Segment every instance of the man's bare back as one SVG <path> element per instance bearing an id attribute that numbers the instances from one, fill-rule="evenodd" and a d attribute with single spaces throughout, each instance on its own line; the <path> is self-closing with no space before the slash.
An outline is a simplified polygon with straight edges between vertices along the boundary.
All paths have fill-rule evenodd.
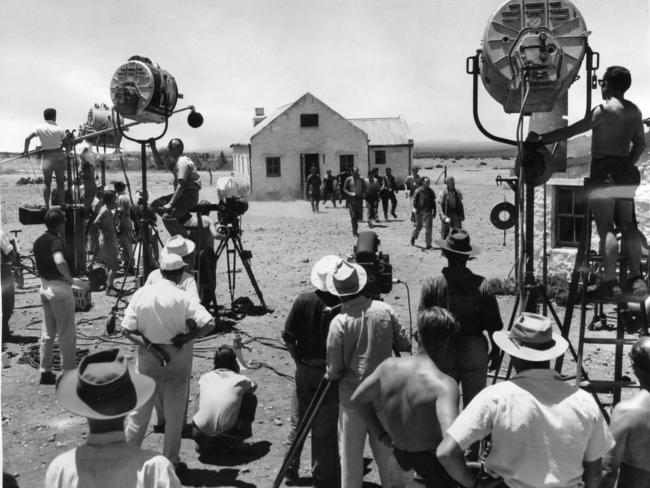
<path id="1" fill-rule="evenodd" d="M 412 357 L 392 358 L 384 362 L 378 369 L 380 385 L 380 394 L 379 403 L 382 407 L 386 422 L 386 428 L 392 439 L 394 446 L 404 451 L 417 452 L 435 449 L 440 442 L 444 431 L 457 414 L 458 389 L 455 381 L 440 371 L 427 354 L 418 354 Z M 444 418 L 438 418 L 440 412 Z"/>
<path id="2" fill-rule="evenodd" d="M 629 157 L 630 153 L 630 144 L 639 137 L 643 138 L 643 128 L 641 112 L 635 104 L 627 100 L 611 97 L 593 110 L 592 158 L 611 156 Z"/>

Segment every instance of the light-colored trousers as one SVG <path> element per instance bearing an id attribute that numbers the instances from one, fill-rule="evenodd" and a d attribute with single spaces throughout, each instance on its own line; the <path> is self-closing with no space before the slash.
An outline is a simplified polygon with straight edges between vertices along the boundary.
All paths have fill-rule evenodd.
<path id="1" fill-rule="evenodd" d="M 391 488 L 390 460 L 393 450 L 380 442 L 378 438 L 368 430 L 368 427 L 357 410 L 347 408 L 340 404 L 338 429 L 339 437 L 339 447 L 341 467 L 341 488 L 361 488 L 363 483 L 363 453 L 367 436 L 368 437 L 373 457 L 378 469 L 382 488 Z"/>
<path id="2" fill-rule="evenodd" d="M 139 373 L 149 376 L 155 380 L 156 386 L 154 396 L 144 405 L 130 414 L 127 420 L 125 431 L 127 442 L 138 446 L 142 444 L 150 419 L 154 403 L 162 404 L 162 409 L 165 420 L 165 428 L 163 454 L 171 462 L 175 465 L 179 463 L 179 453 L 181 445 L 182 430 L 185 422 L 185 415 L 186 395 L 192 364 L 192 344 L 186 344 L 182 348 L 178 348 L 173 345 L 159 345 L 171 356 L 167 366 L 161 366 L 159 359 L 143 347 L 139 347 L 136 368 Z"/>
<path id="3" fill-rule="evenodd" d="M 414 229 L 412 235 L 412 239 L 415 240 L 418 238 L 421 229 L 425 225 L 425 242 L 427 246 L 432 246 L 432 229 L 433 215 L 431 211 L 419 211 L 415 213 L 415 218 Z"/>
<path id="4" fill-rule="evenodd" d="M 75 312 L 75 303 L 71 285 L 63 280 L 48 280 L 42 279 L 39 293 L 42 305 L 43 317 L 40 351 L 40 372 L 51 372 L 53 360 L 53 350 L 55 335 L 59 335 L 59 350 L 61 354 L 61 364 L 64 371 L 76 368 L 76 335 Z"/>

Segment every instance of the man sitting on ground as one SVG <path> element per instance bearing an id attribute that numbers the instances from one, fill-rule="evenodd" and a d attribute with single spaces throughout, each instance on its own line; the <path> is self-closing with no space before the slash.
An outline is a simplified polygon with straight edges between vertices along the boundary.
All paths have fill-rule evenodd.
<path id="1" fill-rule="evenodd" d="M 615 407 L 612 415 L 610 427 L 616 441 L 616 445 L 604 459 L 604 474 L 601 488 L 614 488 L 618 475 L 618 486 L 622 488 L 648 488 L 650 484 L 650 470 L 648 464 L 650 457 L 650 337 L 641 337 L 632 348 L 630 355 L 634 371 L 639 380 L 640 390 L 634 397 L 620 402 Z"/>
<path id="2" fill-rule="evenodd" d="M 371 431 L 385 444 L 393 447 L 393 456 L 403 471 L 400 484 L 396 485 L 397 477 L 393 476 L 393 487 L 405 486 L 407 480 L 405 474 L 413 469 L 424 479 L 426 487 L 454 488 L 458 485 L 447 473 L 437 460 L 435 450 L 442 439 L 442 435 L 449 427 L 458 414 L 458 387 L 455 380 L 441 372 L 435 364 L 438 359 L 448 353 L 451 341 L 459 332 L 460 328 L 454 317 L 446 310 L 440 307 L 434 307 L 419 312 L 417 339 L 419 346 L 418 353 L 414 356 L 387 359 L 358 387 L 351 399 L 353 406 L 359 408 L 359 412 Z M 381 405 L 384 423 L 380 421 L 375 405 Z"/>
<path id="3" fill-rule="evenodd" d="M 597 488 L 600 484 L 602 458 L 614 444 L 614 440 L 593 397 L 588 393 L 565 382 L 550 366 L 550 360 L 562 355 L 568 347 L 567 341 L 558 334 L 552 333 L 550 318 L 525 312 L 514 324 L 510 331 L 496 331 L 493 339 L 503 351 L 511 356 L 517 373 L 512 379 L 489 386 L 478 393 L 452 424 L 437 451 L 438 458 L 449 474 L 464 487 L 487 487 L 534 488 L 548 487 Z M 491 449 L 485 461 L 485 470 L 489 479 L 482 478 L 466 466 L 463 449 L 491 434 Z"/>
<path id="4" fill-rule="evenodd" d="M 85 444 L 56 457 L 47 468 L 44 486 L 63 488 L 92 487 L 97 488 L 131 487 L 138 488 L 181 488 L 180 483 L 169 460 L 158 453 L 140 448 L 125 442 L 124 423 L 126 414 L 148 402 L 155 390 L 155 382 L 147 376 L 137 373 L 127 366 L 127 359 L 117 348 L 90 354 L 83 359 L 78 368 L 65 372 L 57 383 L 56 394 L 58 403 L 65 409 L 88 420 L 89 433 Z"/>
<path id="5" fill-rule="evenodd" d="M 239 374 L 240 370 L 236 357 L 234 349 L 227 345 L 221 345 L 215 353 L 214 360 L 214 370 L 202 375 L 199 381 L 199 408 L 193 418 L 193 430 L 194 438 L 201 454 L 215 454 L 235 447 L 252 436 L 252 423 L 254 422 L 257 405 L 257 398 L 254 393 L 258 386 L 246 376 Z"/>

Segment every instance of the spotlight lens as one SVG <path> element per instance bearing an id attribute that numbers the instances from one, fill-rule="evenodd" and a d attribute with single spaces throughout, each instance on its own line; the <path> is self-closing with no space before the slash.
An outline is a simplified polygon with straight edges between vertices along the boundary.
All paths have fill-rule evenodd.
<path id="1" fill-rule="evenodd" d="M 204 120 L 202 115 L 198 112 L 192 111 L 188 116 L 187 121 L 191 128 L 197 128 L 202 125 Z"/>

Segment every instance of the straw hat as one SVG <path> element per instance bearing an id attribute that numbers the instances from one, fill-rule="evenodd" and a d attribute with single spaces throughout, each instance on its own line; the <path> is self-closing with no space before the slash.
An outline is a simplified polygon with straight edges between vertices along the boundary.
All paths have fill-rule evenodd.
<path id="1" fill-rule="evenodd" d="M 313 286 L 319 290 L 324 292 L 328 291 L 326 283 L 326 276 L 332 274 L 336 271 L 337 267 L 342 261 L 340 257 L 333 255 L 326 255 L 317 261 L 312 268 L 310 280 Z"/>
<path id="2" fill-rule="evenodd" d="M 184 238 L 182 235 L 174 235 L 168 239 L 160 253 L 161 257 L 162 257 L 168 254 L 175 254 L 184 257 L 194 252 L 195 248 L 195 244 L 192 240 Z"/>
<path id="3" fill-rule="evenodd" d="M 367 274 L 364 268 L 358 264 L 341 261 L 334 273 L 326 275 L 326 281 L 327 291 L 336 296 L 345 296 L 354 295 L 363 290 L 367 282 Z"/>
<path id="4" fill-rule="evenodd" d="M 152 378 L 138 373 L 129 365 L 126 358 L 119 349 L 110 349 L 90 354 L 83 359 L 77 369 L 66 371 L 58 380 L 56 390 L 56 397 L 59 404 L 67 410 L 77 415 L 93 419 L 104 420 L 122 417 L 145 404 L 153 395 L 155 388 L 155 383 Z"/>
<path id="5" fill-rule="evenodd" d="M 550 360 L 562 355 L 568 349 L 568 342 L 560 335 L 552 332 L 551 319 L 538 314 L 524 312 L 515 322 L 510 331 L 497 331 L 493 333 L 493 338 L 498 347 L 511 356 L 534 362 L 541 362 Z"/>
<path id="6" fill-rule="evenodd" d="M 178 270 L 184 268 L 185 264 L 181 256 L 174 254 L 170 254 L 163 256 L 160 260 L 160 269 L 164 271 L 173 271 Z"/>

